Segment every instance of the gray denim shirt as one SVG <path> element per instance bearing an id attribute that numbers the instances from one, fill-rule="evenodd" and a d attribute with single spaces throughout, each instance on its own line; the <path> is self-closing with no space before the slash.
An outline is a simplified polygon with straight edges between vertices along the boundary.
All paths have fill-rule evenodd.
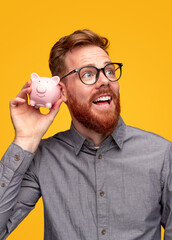
<path id="1" fill-rule="evenodd" d="M 42 196 L 44 207 L 45 221 L 45 240 L 161 240 L 161 224 L 165 229 L 165 240 L 172 240 L 172 156 L 171 143 L 161 137 L 151 133 L 125 125 L 121 117 L 118 124 L 114 132 L 101 144 L 99 148 L 95 148 L 92 141 L 86 139 L 77 132 L 72 125 L 70 130 L 59 133 L 52 137 L 41 141 L 41 143 L 35 155 L 29 152 L 22 150 L 17 144 L 12 143 L 5 154 L 0 164 L 0 240 L 5 239 L 13 230 L 27 215 L 34 207 L 39 198 Z"/>

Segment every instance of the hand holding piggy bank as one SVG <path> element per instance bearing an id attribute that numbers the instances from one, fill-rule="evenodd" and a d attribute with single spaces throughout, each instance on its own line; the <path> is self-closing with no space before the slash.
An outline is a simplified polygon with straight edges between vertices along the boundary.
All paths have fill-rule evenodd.
<path id="1" fill-rule="evenodd" d="M 31 75 L 32 85 L 31 83 L 32 91 L 30 94 L 30 104 L 31 106 L 35 106 L 37 108 L 41 107 L 45 107 L 50 109 L 53 105 L 60 97 L 60 88 L 58 84 L 60 80 L 61 79 L 57 76 L 51 77 L 53 78 L 41 77 L 37 75 L 39 74 L 33 73 Z"/>

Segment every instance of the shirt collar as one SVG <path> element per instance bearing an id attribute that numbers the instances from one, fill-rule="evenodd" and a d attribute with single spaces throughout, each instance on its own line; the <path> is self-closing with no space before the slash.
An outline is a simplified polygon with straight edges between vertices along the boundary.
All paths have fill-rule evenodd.
<path id="1" fill-rule="evenodd" d="M 115 129 L 112 133 L 111 135 L 114 140 L 119 148 L 122 149 L 124 140 L 125 132 L 125 128 L 126 126 L 122 118 L 120 117 L 116 128 Z M 85 137 L 80 134 L 75 128 L 72 122 L 71 125 L 70 131 L 71 137 L 71 139 L 74 145 L 74 147 L 76 155 L 79 153 L 85 141 L 87 141 Z"/>
<path id="2" fill-rule="evenodd" d="M 73 142 L 76 155 L 78 155 L 78 154 L 82 147 L 84 142 L 86 139 L 86 138 L 79 133 L 75 128 L 72 122 L 71 124 L 70 132 L 71 134 L 71 138 Z"/>
<path id="3" fill-rule="evenodd" d="M 120 149 L 122 149 L 124 141 L 125 134 L 125 130 L 126 126 L 121 116 L 120 116 L 117 126 L 111 135 L 116 143 Z"/>

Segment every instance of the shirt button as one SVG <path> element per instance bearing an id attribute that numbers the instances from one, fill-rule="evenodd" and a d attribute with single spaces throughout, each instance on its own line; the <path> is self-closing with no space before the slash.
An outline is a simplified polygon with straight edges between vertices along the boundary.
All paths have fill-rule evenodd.
<path id="1" fill-rule="evenodd" d="M 20 160 L 20 156 L 19 155 L 15 155 L 14 158 L 15 161 L 19 161 Z"/>
<path id="2" fill-rule="evenodd" d="M 85 142 L 88 147 L 90 144 L 88 140 L 85 141 Z"/>
<path id="3" fill-rule="evenodd" d="M 100 196 L 103 197 L 104 196 L 104 192 L 102 192 L 104 191 L 100 192 Z"/>
<path id="4" fill-rule="evenodd" d="M 105 235 L 106 234 L 106 230 L 104 228 L 102 231 L 102 235 Z"/>
<path id="5" fill-rule="evenodd" d="M 84 146 L 83 147 L 82 145 L 81 150 L 84 151 Z"/>
<path id="6" fill-rule="evenodd" d="M 98 159 L 102 159 L 102 155 L 100 153 L 98 156 Z"/>
<path id="7" fill-rule="evenodd" d="M 1 187 L 5 187 L 5 183 L 3 182 L 1 185 Z"/>

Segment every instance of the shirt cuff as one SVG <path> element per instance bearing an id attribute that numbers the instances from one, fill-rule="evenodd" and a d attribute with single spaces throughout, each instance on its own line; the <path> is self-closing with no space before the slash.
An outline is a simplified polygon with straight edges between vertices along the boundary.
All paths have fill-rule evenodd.
<path id="1" fill-rule="evenodd" d="M 13 172 L 16 172 L 20 174 L 24 174 L 27 170 L 30 165 L 31 162 L 34 156 L 34 153 L 32 153 L 26 150 L 24 150 L 19 146 L 13 142 L 9 147 L 3 157 L 1 161 L 1 164 L 6 168 L 7 168 Z"/>

